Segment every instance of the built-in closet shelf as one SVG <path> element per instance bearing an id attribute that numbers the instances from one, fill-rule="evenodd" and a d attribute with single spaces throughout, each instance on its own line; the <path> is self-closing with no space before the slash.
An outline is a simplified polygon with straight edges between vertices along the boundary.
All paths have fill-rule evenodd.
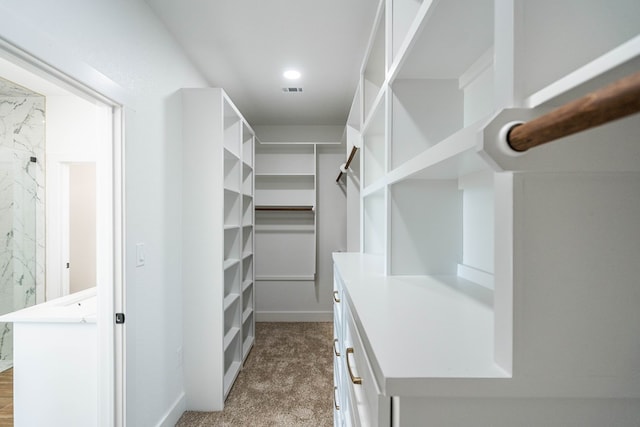
<path id="1" fill-rule="evenodd" d="M 223 269 L 225 270 L 229 269 L 234 266 L 240 263 L 240 260 L 238 259 L 225 259 L 223 263 Z"/>
<path id="2" fill-rule="evenodd" d="M 230 150 L 229 148 L 225 147 L 224 150 L 224 155 L 225 159 L 229 159 L 238 161 L 239 163 L 240 159 L 240 158 L 238 154 Z"/>
<path id="3" fill-rule="evenodd" d="M 560 105 L 583 96 L 587 93 L 598 89 L 617 80 L 640 70 L 640 34 L 626 42 L 621 44 L 586 64 L 527 97 L 524 104 L 530 108 L 548 105 Z"/>
<path id="4" fill-rule="evenodd" d="M 353 354 L 335 360 L 334 374 L 339 410 L 334 411 L 336 425 L 388 425 L 391 417 L 400 425 L 513 425 L 513 416 L 529 418 L 534 425 L 564 425 L 578 422 L 592 426 L 611 424 L 609 413 L 621 424 L 638 414 L 638 387 L 628 379 L 638 368 L 632 343 L 637 342 L 639 323 L 629 322 L 638 306 L 637 265 L 627 257 L 637 241 L 639 131 L 640 115 L 628 116 L 523 152 L 512 150 L 505 135 L 517 123 L 533 121 L 560 106 L 640 71 L 640 1 L 622 0 L 614 6 L 601 0 L 539 1 L 497 0 L 380 0 L 361 70 L 360 83 L 345 130 L 347 149 L 359 145 L 359 164 L 347 175 L 358 203 L 349 203 L 347 212 L 358 210 L 359 244 L 349 246 L 350 253 L 334 253 L 335 280 L 340 302 L 334 305 L 334 330 L 340 353 L 354 347 Z M 363 384 L 354 386 L 348 374 L 352 364 Z M 598 263 L 617 267 L 599 274 Z M 469 398 L 478 404 L 467 413 Z M 594 306 L 607 316 L 593 316 Z M 518 396 L 518 409 L 510 404 Z"/>
<path id="5" fill-rule="evenodd" d="M 284 179 L 289 178 L 293 179 L 303 177 L 307 177 L 311 178 L 315 177 L 315 173 L 256 173 L 255 176 L 257 178 L 282 178 Z"/>
<path id="6" fill-rule="evenodd" d="M 236 327 L 231 327 L 225 335 L 223 341 L 223 347 L 226 351 L 228 349 L 233 341 L 238 335 L 240 332 L 240 328 Z"/>
<path id="7" fill-rule="evenodd" d="M 252 308 L 248 308 L 243 312 L 242 317 L 242 323 L 245 323 L 248 318 L 252 315 L 253 311 L 253 309 Z"/>
<path id="8" fill-rule="evenodd" d="M 225 373 L 223 382 L 224 388 L 224 396 L 226 397 L 230 391 L 233 384 L 240 370 L 242 363 L 238 361 L 233 361 L 229 366 L 229 367 Z"/>
<path id="9" fill-rule="evenodd" d="M 314 276 L 316 269 L 316 217 L 315 212 L 317 200 L 317 146 L 312 143 L 261 143 L 256 146 L 255 171 L 255 197 L 254 201 L 255 219 L 255 289 L 275 289 L 268 284 L 262 283 L 265 276 L 277 281 L 287 281 L 287 276 Z M 283 283 L 282 286 L 288 286 L 292 283 Z"/>
<path id="10" fill-rule="evenodd" d="M 388 181 L 387 176 L 380 178 L 371 184 L 361 189 L 361 197 L 367 197 L 380 191 L 384 189 L 388 185 Z"/>
<path id="11" fill-rule="evenodd" d="M 312 205 L 259 205 L 255 207 L 255 211 L 284 211 L 305 212 L 314 212 L 316 208 Z"/>
<path id="12" fill-rule="evenodd" d="M 407 178 L 416 179 L 450 179 L 488 168 L 487 164 L 478 153 L 479 135 L 490 118 L 488 116 L 460 130 L 414 157 L 391 171 L 386 176 L 386 183 L 391 184 Z"/>
<path id="13" fill-rule="evenodd" d="M 450 0 L 443 2 L 423 1 L 409 32 L 398 52 L 390 68 L 393 78 L 420 79 L 442 79 L 459 78 L 473 63 L 493 46 L 494 0 Z"/>
<path id="14" fill-rule="evenodd" d="M 247 358 L 249 351 L 253 345 L 254 341 L 254 337 L 253 335 L 246 338 L 243 343 L 243 358 Z"/>
<path id="15" fill-rule="evenodd" d="M 242 285 L 242 290 L 243 292 L 247 290 L 253 283 L 253 281 L 251 280 L 245 280 Z"/>
<path id="16" fill-rule="evenodd" d="M 366 53 L 364 63 L 362 69 L 361 88 L 364 122 L 368 117 L 377 96 L 379 96 L 380 88 L 384 86 L 388 62 L 386 48 L 386 10 L 384 2 L 379 2 L 374 25 L 369 40 L 369 47 Z"/>
<path id="17" fill-rule="evenodd" d="M 243 283 L 254 278 L 254 176 L 253 163 L 256 138 L 253 131 L 221 88 L 182 89 L 183 154 L 182 159 L 184 172 L 182 185 L 184 230 L 182 243 L 185 255 L 182 275 L 184 284 L 184 347 L 185 395 L 189 405 L 200 410 L 219 411 L 223 409 L 225 399 L 239 371 L 244 356 L 243 345 L 247 337 L 254 335 L 254 315 L 243 322 L 243 312 L 254 307 L 254 287 L 243 288 Z"/>
<path id="18" fill-rule="evenodd" d="M 233 293 L 228 295 L 224 298 L 223 307 L 225 311 L 230 307 L 236 302 L 237 302 L 241 295 Z"/>
<path id="19" fill-rule="evenodd" d="M 387 396 L 401 395 L 405 396 L 422 395 L 432 387 L 433 379 L 440 378 L 510 378 L 509 374 L 494 361 L 492 291 L 455 276 L 384 276 L 378 257 L 349 253 L 334 253 L 334 265 L 343 281 L 349 305 L 357 308 L 356 322 L 359 330 L 364 333 L 363 341 L 367 354 L 375 355 L 371 362 L 382 393 Z M 465 386 L 461 384 L 457 392 L 462 393 Z"/>
<path id="20" fill-rule="evenodd" d="M 426 1 L 401 1 L 397 0 L 392 2 L 391 23 L 391 52 L 390 59 L 391 63 L 389 67 L 388 74 L 394 76 L 398 67 L 399 59 L 405 57 L 408 50 L 414 41 L 412 36 L 418 32 L 424 19 L 425 15 L 429 9 L 430 2 Z"/>
<path id="21" fill-rule="evenodd" d="M 386 86 L 382 86 L 379 90 L 377 94 L 372 102 L 370 106 L 370 110 L 368 116 L 364 120 L 362 124 L 362 132 L 363 134 L 373 127 L 380 123 L 381 116 L 377 116 L 377 111 L 384 110 L 384 103 L 387 91 Z"/>
<path id="22" fill-rule="evenodd" d="M 256 277 L 256 281 L 311 281 L 315 280 L 315 274 L 310 274 L 308 275 L 260 275 Z"/>

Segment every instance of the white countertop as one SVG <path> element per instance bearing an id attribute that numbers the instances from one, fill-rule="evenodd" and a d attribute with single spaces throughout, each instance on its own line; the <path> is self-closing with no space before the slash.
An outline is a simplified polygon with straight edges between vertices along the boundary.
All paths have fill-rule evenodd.
<path id="1" fill-rule="evenodd" d="M 492 291 L 455 276 L 382 276 L 382 267 L 384 260 L 379 257 L 357 253 L 333 253 L 334 264 L 345 283 L 345 292 L 381 390 L 386 395 L 421 395 L 442 384 L 433 379 L 487 379 L 510 378 L 509 374 L 494 362 L 494 333 L 492 299 Z"/>
<path id="2" fill-rule="evenodd" d="M 18 323 L 22 322 L 37 323 L 96 323 L 97 305 L 96 287 L 89 289 L 85 290 L 26 308 L 0 316 L 0 322 L 11 322 Z"/>

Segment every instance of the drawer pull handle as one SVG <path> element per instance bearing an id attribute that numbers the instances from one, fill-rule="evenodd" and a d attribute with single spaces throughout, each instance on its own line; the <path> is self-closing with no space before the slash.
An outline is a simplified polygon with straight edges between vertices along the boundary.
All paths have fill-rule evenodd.
<path id="1" fill-rule="evenodd" d="M 334 291 L 333 294 L 333 298 L 336 303 L 340 303 L 341 300 L 340 300 L 338 291 Z"/>
<path id="2" fill-rule="evenodd" d="M 338 357 L 340 356 L 340 353 L 337 348 L 336 344 L 338 344 L 338 338 L 334 339 L 333 347 L 335 356 Z"/>
<path id="3" fill-rule="evenodd" d="M 334 406 L 337 411 L 341 410 L 340 409 L 340 406 L 338 404 L 337 393 L 336 393 L 338 388 L 336 385 L 334 388 Z"/>
<path id="4" fill-rule="evenodd" d="M 354 376 L 349 359 L 349 354 L 354 354 L 354 348 L 350 347 L 346 349 L 347 357 L 346 356 L 347 366 L 350 378 L 353 384 L 359 385 L 362 384 L 362 379 L 363 378 Z"/>

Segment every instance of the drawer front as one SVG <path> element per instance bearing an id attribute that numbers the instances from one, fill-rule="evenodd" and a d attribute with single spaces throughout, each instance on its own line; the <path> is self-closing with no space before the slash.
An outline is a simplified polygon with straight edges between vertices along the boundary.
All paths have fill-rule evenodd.
<path id="1" fill-rule="evenodd" d="M 344 303 L 343 292 L 343 288 L 341 279 L 337 271 L 334 271 L 334 284 L 332 296 L 333 300 L 333 306 L 335 322 L 339 325 L 343 324 L 342 317 L 343 319 L 343 309 Z"/>
<path id="2" fill-rule="evenodd" d="M 334 371 L 334 407 L 333 411 L 334 427 L 342 427 L 345 425 L 344 412 L 344 400 L 341 395 L 341 389 L 339 386 L 340 377 L 336 375 L 338 374 Z"/>
<path id="3" fill-rule="evenodd" d="M 342 359 L 344 342 L 343 338 L 344 334 L 343 316 L 342 312 L 344 304 L 342 304 L 342 286 L 338 274 L 334 272 L 333 304 L 334 314 L 334 338 L 332 350 L 334 361 L 334 427 L 341 427 L 351 425 L 347 422 L 348 418 L 348 403 L 345 395 L 342 363 Z"/>
<path id="4" fill-rule="evenodd" d="M 344 314 L 346 323 L 345 332 L 345 346 L 342 366 L 345 380 L 347 384 L 348 394 L 351 399 L 353 415 L 359 417 L 357 424 L 371 426 L 385 426 L 390 424 L 390 399 L 381 395 L 369 361 L 353 318 L 347 309 Z"/>
<path id="5" fill-rule="evenodd" d="M 334 340 L 331 352 L 332 351 L 334 363 L 334 388 L 335 386 L 334 395 L 334 419 L 338 414 L 342 420 L 345 410 L 344 387 L 343 380 L 342 357 L 343 353 L 342 349 L 342 342 L 341 335 L 338 331 L 334 329 Z M 334 328 L 336 325 L 334 322 Z"/>

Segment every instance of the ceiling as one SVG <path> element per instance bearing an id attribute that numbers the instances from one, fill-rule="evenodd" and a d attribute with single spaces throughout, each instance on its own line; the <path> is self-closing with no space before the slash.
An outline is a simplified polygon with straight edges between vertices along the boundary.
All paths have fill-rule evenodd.
<path id="1" fill-rule="evenodd" d="M 188 56 L 212 86 L 223 87 L 251 125 L 345 125 L 356 89 L 361 66 L 378 4 L 376 0 L 145 0 L 173 34 Z M 303 73 L 300 79 L 293 81 L 284 79 L 283 72 L 291 67 Z M 283 87 L 303 88 L 302 93 L 284 93 Z"/>

